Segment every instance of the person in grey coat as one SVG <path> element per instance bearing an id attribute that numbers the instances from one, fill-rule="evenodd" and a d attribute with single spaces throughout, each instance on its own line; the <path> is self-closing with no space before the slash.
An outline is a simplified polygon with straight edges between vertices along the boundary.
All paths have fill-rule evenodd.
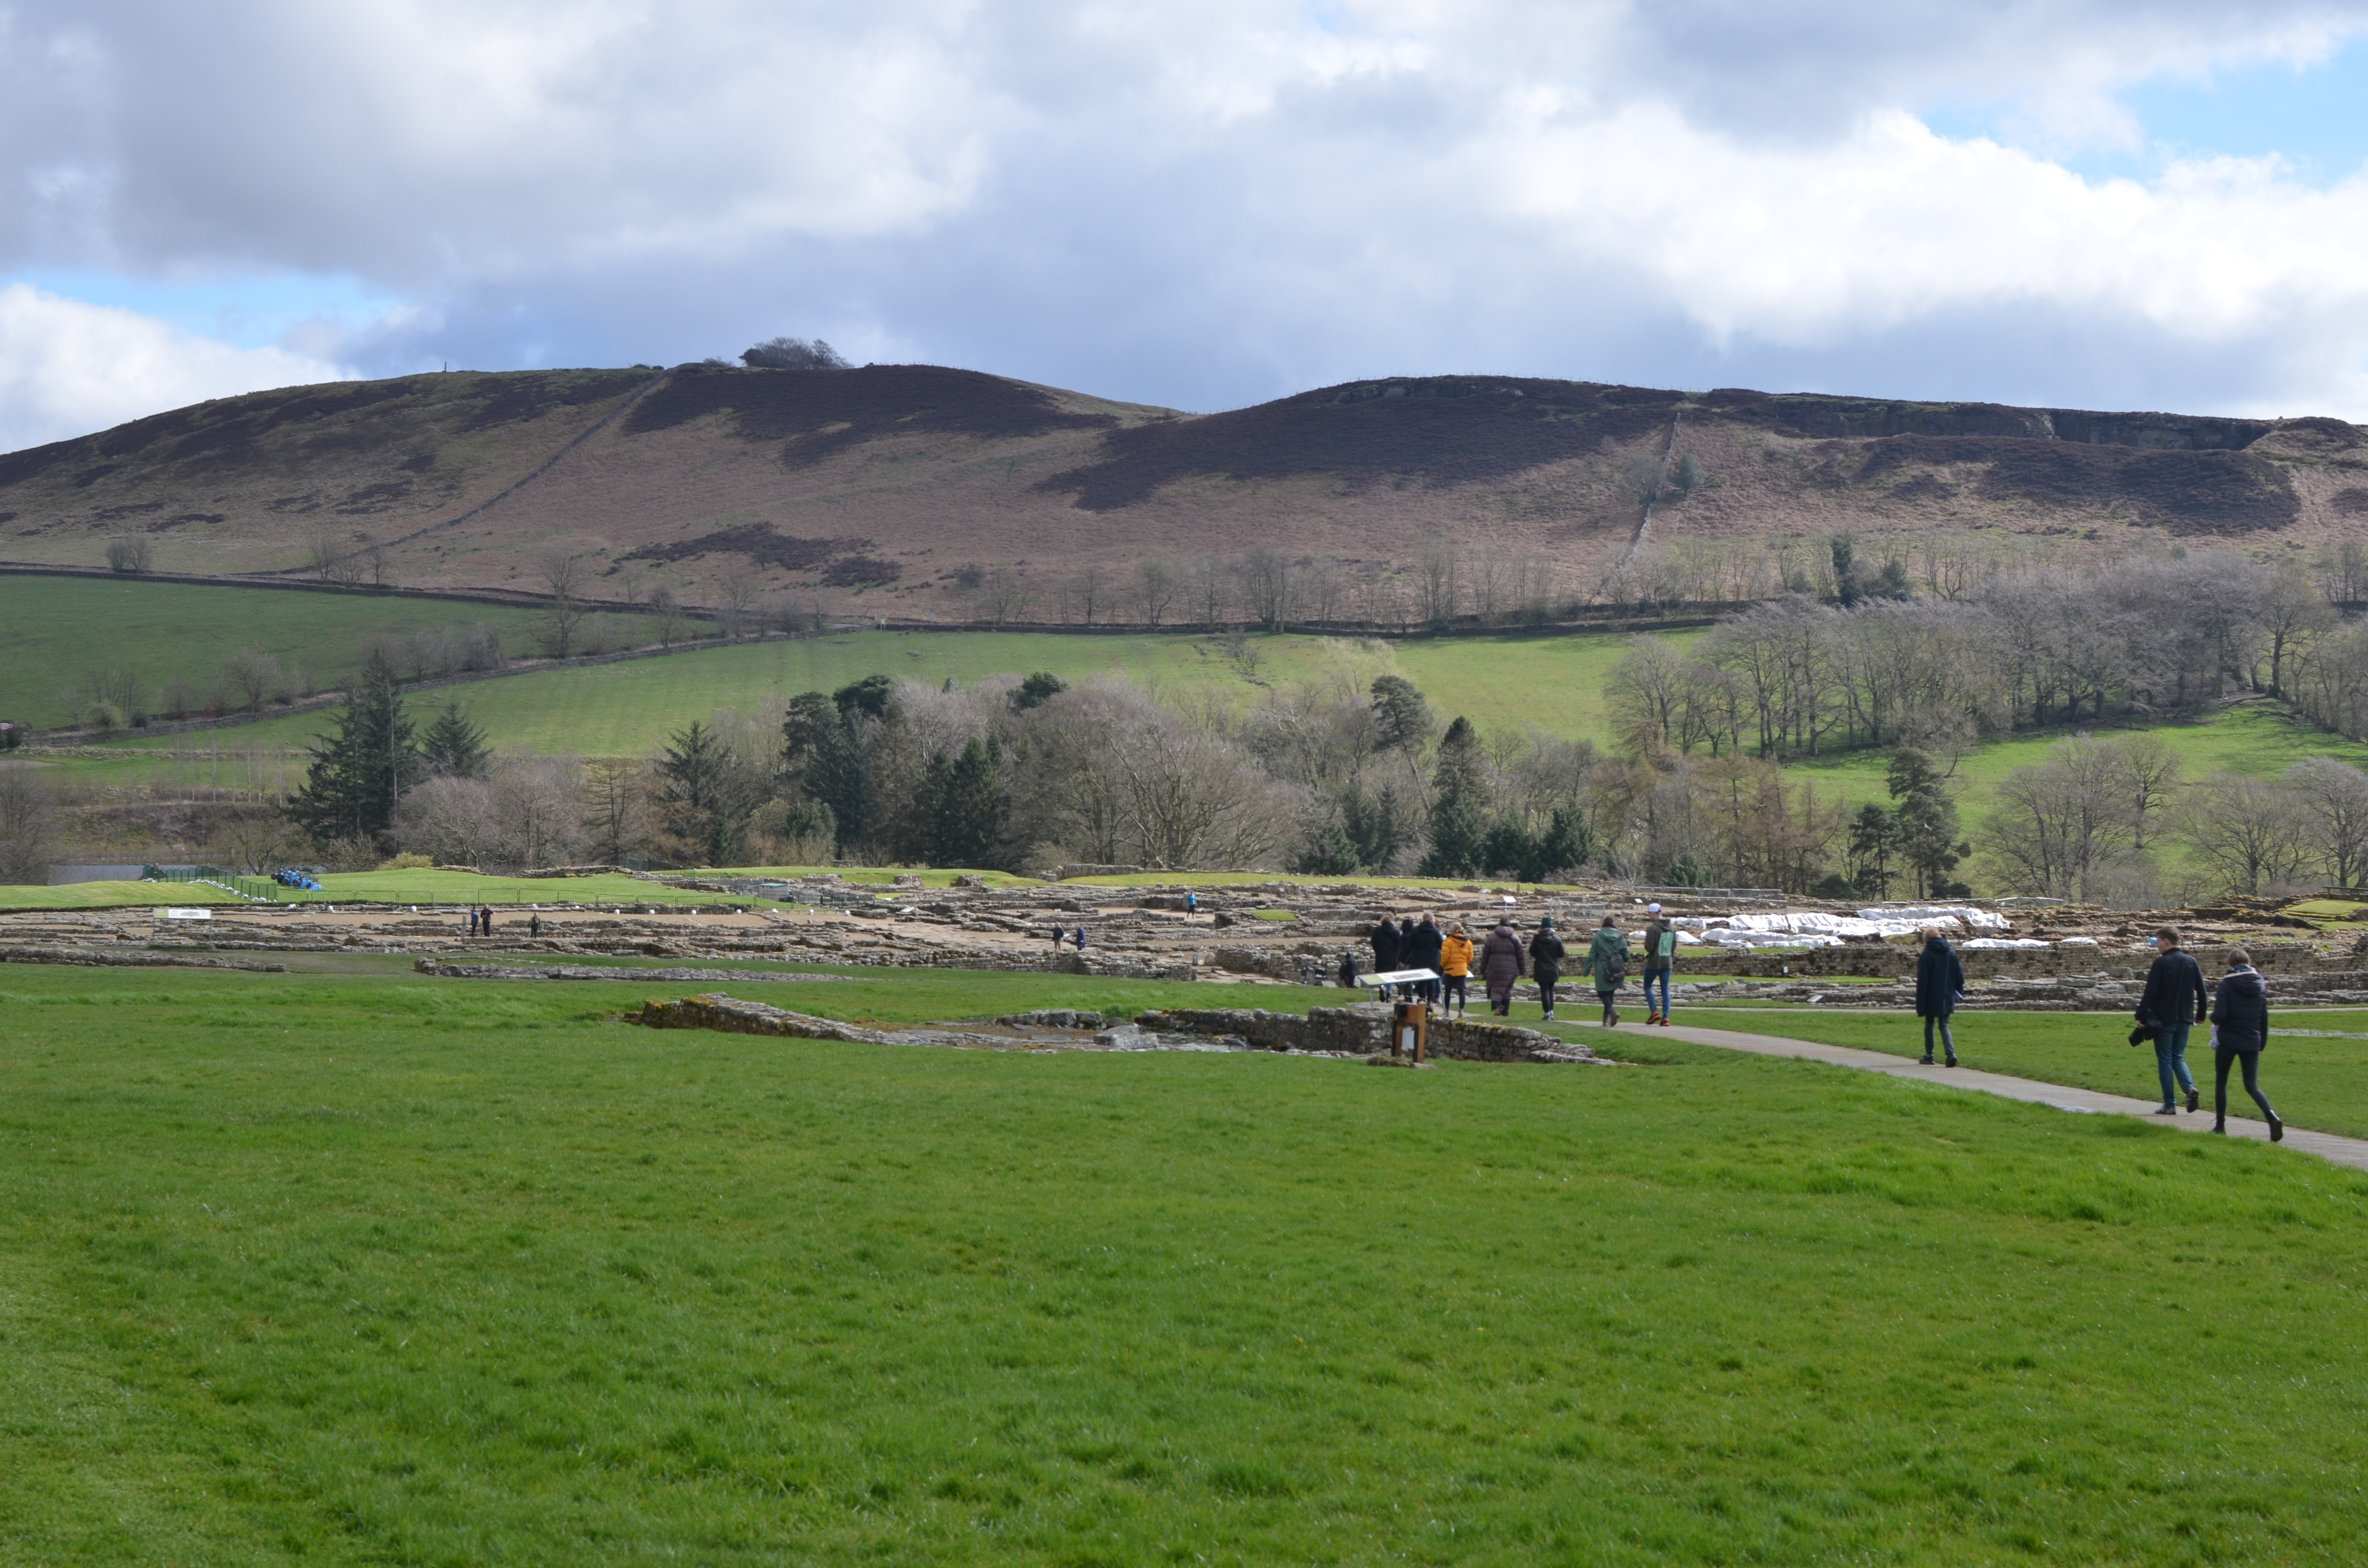
<path id="1" fill-rule="evenodd" d="M 1921 1064 L 1933 1064 L 1933 1037 L 1936 1026 L 1945 1051 L 1945 1065 L 1954 1067 L 1958 1064 L 1949 1021 L 1965 984 L 1962 960 L 1937 927 L 1927 930 L 1927 942 L 1918 960 L 1916 988 L 1916 1013 L 1924 1019 L 1924 1051 Z"/>
<path id="2" fill-rule="evenodd" d="M 2225 1135 L 2228 1074 L 2231 1064 L 2241 1064 L 2243 1085 L 2268 1122 L 2272 1142 L 2283 1141 L 2283 1124 L 2259 1086 L 2257 1074 L 2260 1052 L 2265 1048 L 2269 1026 L 2266 983 L 2250 963 L 2248 951 L 2239 947 L 2229 953 L 2230 969 L 2220 983 L 2210 1014 L 2214 1030 L 2215 1122 L 2213 1131 Z"/>

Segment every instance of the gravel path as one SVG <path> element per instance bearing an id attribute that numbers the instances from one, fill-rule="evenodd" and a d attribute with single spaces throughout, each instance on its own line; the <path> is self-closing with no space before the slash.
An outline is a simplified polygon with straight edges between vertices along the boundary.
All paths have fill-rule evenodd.
<path id="1" fill-rule="evenodd" d="M 2077 1113 L 2133 1115 L 2187 1132 L 2209 1133 L 2213 1120 L 2209 1110 L 2169 1117 L 2157 1116 L 2156 1101 L 1967 1069 L 1923 1065 L 1915 1059 L 1828 1044 L 1722 1029 L 1673 1026 L 1649 1030 L 1653 1035 L 1763 1055 L 1801 1059 L 1997 1096 Z M 2368 1140 L 2305 1131 L 2288 1122 L 2283 1147 L 2316 1154 L 2340 1165 L 2368 1170 Z M 2228 1136 L 2268 1141 L 2267 1123 L 2233 1115 L 2228 1118 Z"/>

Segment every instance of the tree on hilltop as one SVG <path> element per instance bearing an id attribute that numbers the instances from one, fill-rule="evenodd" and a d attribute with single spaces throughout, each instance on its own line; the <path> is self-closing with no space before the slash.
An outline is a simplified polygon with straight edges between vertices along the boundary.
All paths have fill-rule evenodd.
<path id="1" fill-rule="evenodd" d="M 740 356 L 747 367 L 793 369 L 840 370 L 851 369 L 851 363 L 820 337 L 808 340 L 789 336 L 780 336 L 753 345 Z"/>

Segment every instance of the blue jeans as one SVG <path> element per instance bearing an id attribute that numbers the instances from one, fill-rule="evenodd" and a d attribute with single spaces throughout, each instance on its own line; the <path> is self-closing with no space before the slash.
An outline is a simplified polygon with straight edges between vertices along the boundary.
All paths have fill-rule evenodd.
<path id="1" fill-rule="evenodd" d="M 2176 1088 L 2192 1092 L 2195 1090 L 2196 1085 L 2185 1061 L 2185 1050 L 2192 1025 L 2187 1020 L 2162 1026 L 2156 1039 L 2155 1043 L 2163 1103 L 2168 1108 L 2176 1104 Z"/>
<path id="2" fill-rule="evenodd" d="M 1648 1012 L 1657 1011 L 1664 1018 L 1669 1015 L 1669 992 L 1670 971 L 1667 970 L 1654 971 L 1647 970 L 1644 978 L 1644 991 Z M 1656 981 L 1658 984 L 1660 999 L 1656 1009 L 1654 1004 L 1654 993 Z"/>

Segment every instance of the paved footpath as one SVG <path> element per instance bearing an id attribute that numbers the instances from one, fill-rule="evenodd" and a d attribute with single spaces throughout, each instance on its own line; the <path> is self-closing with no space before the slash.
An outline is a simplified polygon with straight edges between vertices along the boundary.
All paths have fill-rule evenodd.
<path id="1" fill-rule="evenodd" d="M 2157 1115 L 2158 1102 L 1962 1068 L 1922 1065 L 1918 1060 L 1886 1053 L 1759 1034 L 1682 1026 L 1664 1028 L 1623 1024 L 1615 1033 L 1637 1032 L 1763 1055 L 1803 1059 L 2044 1105 L 2076 1113 L 2129 1115 L 2182 1131 L 2208 1134 L 2212 1125 L 2208 1085 L 2204 1110 L 2170 1117 Z M 2316 1154 L 2340 1165 L 2368 1170 L 2368 1140 L 2305 1131 L 2289 1122 L 2281 1147 Z M 2230 1115 L 2227 1136 L 2268 1141 L 2267 1123 Z M 1582 1028 L 1598 1029 L 1603 1026 L 1583 1022 Z"/>

